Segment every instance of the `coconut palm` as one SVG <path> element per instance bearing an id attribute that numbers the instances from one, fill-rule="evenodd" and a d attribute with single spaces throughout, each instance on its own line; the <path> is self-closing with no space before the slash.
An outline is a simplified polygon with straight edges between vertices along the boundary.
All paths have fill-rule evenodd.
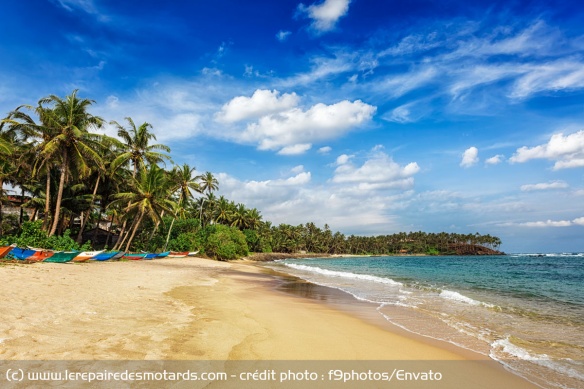
<path id="1" fill-rule="evenodd" d="M 54 235 L 60 220 L 61 206 L 65 184 L 73 172 L 86 172 L 90 170 L 90 166 L 101 166 L 101 159 L 98 151 L 100 147 L 99 138 L 88 131 L 93 128 L 100 128 L 104 121 L 99 117 L 91 115 L 87 110 L 94 101 L 87 99 L 81 99 L 77 97 L 77 89 L 72 94 L 67 96 L 63 99 L 54 95 L 41 99 L 36 110 L 42 124 L 39 128 L 45 129 L 45 135 L 39 148 L 41 158 L 53 161 L 59 167 L 60 173 L 59 186 L 53 220 L 49 235 Z"/>
<path id="2" fill-rule="evenodd" d="M 120 193 L 116 195 L 117 201 L 127 202 L 126 213 L 129 215 L 135 215 L 136 217 L 124 250 L 128 251 L 139 227 L 145 215 L 155 222 L 162 220 L 161 213 L 163 211 L 172 214 L 176 203 L 169 199 L 169 183 L 165 175 L 165 171 L 156 165 L 150 165 L 147 170 L 141 170 L 136 178 L 132 179 L 130 192 Z"/>
<path id="3" fill-rule="evenodd" d="M 191 168 L 188 164 L 184 163 L 181 167 L 175 166 L 170 174 L 170 179 L 173 192 L 177 192 L 178 199 L 178 203 L 185 207 L 186 207 L 187 203 L 194 198 L 193 192 L 201 193 L 202 191 L 201 187 L 196 176 L 193 175 L 197 168 Z"/>
<path id="4" fill-rule="evenodd" d="M 109 122 L 118 128 L 118 135 L 124 144 L 124 151 L 113 161 L 112 166 L 115 169 L 120 166 L 128 163 L 132 164 L 133 177 L 136 177 L 138 170 L 143 169 L 149 164 L 156 164 L 170 159 L 169 155 L 156 151 L 161 150 L 167 152 L 171 152 L 168 146 L 161 144 L 149 145 L 150 140 L 156 140 L 156 136 L 150 131 L 152 128 L 151 124 L 144 122 L 138 128 L 130 117 L 125 118 L 129 125 L 129 129 L 125 128 L 115 121 Z"/>
<path id="5" fill-rule="evenodd" d="M 198 177 L 201 182 L 200 186 L 203 192 L 207 192 L 209 194 L 214 191 L 218 189 L 219 185 L 218 181 L 213 175 L 211 172 L 205 172 L 205 173 L 199 176 Z"/>

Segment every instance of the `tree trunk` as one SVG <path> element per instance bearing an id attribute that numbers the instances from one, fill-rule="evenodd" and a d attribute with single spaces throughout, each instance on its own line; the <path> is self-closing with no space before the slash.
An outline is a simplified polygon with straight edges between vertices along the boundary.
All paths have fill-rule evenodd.
<path id="1" fill-rule="evenodd" d="M 169 228 L 168 234 L 167 235 L 165 244 L 163 250 L 163 252 L 166 251 L 166 250 L 169 240 L 173 226 L 175 220 L 174 217 Z"/>
<path id="2" fill-rule="evenodd" d="M 54 235 L 56 231 L 59 222 L 61 205 L 64 188 L 67 167 L 68 165 L 68 156 L 66 151 L 63 156 L 63 162 L 61 168 L 60 180 L 55 210 L 53 222 L 52 227 L 49 233 L 49 237 Z"/>
<path id="3" fill-rule="evenodd" d="M 122 227 L 116 243 L 113 248 L 113 250 L 119 250 L 121 247 L 123 243 L 123 237 L 126 229 L 127 223 L 127 219 L 123 221 Z"/>
<path id="4" fill-rule="evenodd" d="M 3 213 L 2 204 L 3 184 L 3 180 L 0 179 L 0 235 L 4 234 L 3 233 L 2 222 L 3 224 Z"/>
<path id="5" fill-rule="evenodd" d="M 45 232 L 49 229 L 50 221 L 50 196 L 51 178 L 50 171 L 49 167 L 47 167 L 47 171 L 45 199 L 45 213 L 42 228 Z"/>
<path id="6" fill-rule="evenodd" d="M 125 250 L 127 252 L 133 240 L 138 228 L 141 223 L 144 213 L 145 212 L 141 211 L 140 216 L 136 223 L 134 227 L 131 235 L 127 243 Z"/>
<path id="7" fill-rule="evenodd" d="M 96 194 L 99 186 L 100 176 L 98 173 L 98 177 L 95 184 L 91 199 L 90 206 L 85 212 L 85 217 L 82 218 L 82 222 L 80 228 L 76 241 L 80 244 L 82 239 L 82 235 L 91 211 L 91 209 L 95 200 Z M 99 228 L 99 221 L 98 219 L 98 224 L 96 228 Z"/>

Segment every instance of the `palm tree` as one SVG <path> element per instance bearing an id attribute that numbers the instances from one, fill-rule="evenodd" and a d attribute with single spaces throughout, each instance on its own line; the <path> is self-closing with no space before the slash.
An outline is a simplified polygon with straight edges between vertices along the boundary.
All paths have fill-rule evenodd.
<path id="1" fill-rule="evenodd" d="M 155 150 L 161 150 L 167 152 L 171 152 L 168 146 L 161 144 L 149 145 L 150 140 L 156 140 L 156 136 L 148 130 L 153 129 L 150 124 L 145 122 L 137 128 L 134 122 L 130 117 L 125 117 L 130 126 L 128 130 L 115 121 L 109 122 L 118 128 L 118 135 L 123 141 L 125 150 L 113 161 L 112 166 L 114 169 L 131 161 L 133 172 L 133 177 L 136 177 L 137 171 L 145 168 L 147 164 L 156 164 L 166 160 L 170 160 L 170 156 Z"/>
<path id="2" fill-rule="evenodd" d="M 161 215 L 162 210 L 171 214 L 176 203 L 169 199 L 169 184 L 166 178 L 164 170 L 156 165 L 150 165 L 147 170 L 141 170 L 136 178 L 133 178 L 131 185 L 131 192 L 116 194 L 117 201 L 128 202 L 126 209 L 127 214 L 136 216 L 125 250 L 128 251 L 139 227 L 145 215 L 155 222 L 162 220 Z"/>
<path id="3" fill-rule="evenodd" d="M 196 170 L 196 168 L 191 168 L 188 164 L 184 163 L 181 167 L 175 166 L 171 172 L 170 176 L 170 180 L 172 183 L 172 192 L 178 192 L 178 203 L 185 207 L 186 207 L 187 203 L 194 198 L 193 191 L 196 192 L 201 193 L 202 191 L 201 187 L 197 180 L 197 177 L 192 175 Z"/>
<path id="4" fill-rule="evenodd" d="M 74 170 L 81 171 L 88 171 L 91 166 L 101 166 L 101 158 L 97 151 L 101 146 L 95 135 L 89 133 L 89 128 L 101 128 L 104 119 L 92 115 L 86 111 L 93 101 L 88 99 L 81 99 L 77 97 L 77 89 L 72 94 L 63 99 L 54 95 L 41 99 L 36 110 L 46 131 L 46 139 L 43 140 L 39 149 L 41 158 L 50 159 L 58 163 L 60 172 L 59 186 L 53 220 L 49 235 L 54 235 L 60 220 L 61 205 L 65 183 Z"/>
<path id="5" fill-rule="evenodd" d="M 214 191 L 218 189 L 219 185 L 218 181 L 213 175 L 211 172 L 206 172 L 202 175 L 198 176 L 198 177 L 201 181 L 201 188 L 204 193 L 205 191 L 209 194 Z"/>

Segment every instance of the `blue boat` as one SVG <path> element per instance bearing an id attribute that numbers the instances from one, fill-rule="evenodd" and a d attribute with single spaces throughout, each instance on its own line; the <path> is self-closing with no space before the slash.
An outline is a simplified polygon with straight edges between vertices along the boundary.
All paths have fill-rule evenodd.
<path id="1" fill-rule="evenodd" d="M 117 254 L 120 252 L 118 251 L 114 251 L 110 252 L 104 252 L 94 256 L 89 260 L 105 261 L 111 259 Z"/>
<path id="2" fill-rule="evenodd" d="M 37 252 L 37 250 L 29 249 L 25 249 L 17 247 L 15 247 L 8 253 L 7 258 L 12 258 L 20 260 L 25 260 L 29 257 L 33 255 Z"/>
<path id="3" fill-rule="evenodd" d="M 170 251 L 165 251 L 167 252 L 158 253 L 155 258 L 162 258 L 167 257 L 170 253 Z"/>

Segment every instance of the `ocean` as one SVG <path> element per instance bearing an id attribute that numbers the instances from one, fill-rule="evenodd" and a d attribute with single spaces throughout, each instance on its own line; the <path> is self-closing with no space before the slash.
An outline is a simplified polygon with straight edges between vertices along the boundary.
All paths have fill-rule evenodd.
<path id="1" fill-rule="evenodd" d="M 313 283 L 345 291 L 360 300 L 370 302 L 372 308 L 388 321 L 410 332 L 445 341 L 485 355 L 504 364 L 506 368 L 545 388 L 584 388 L 584 253 L 564 253 L 560 254 L 515 254 L 500 256 L 398 256 L 295 259 L 277 261 L 267 265 L 272 269 L 292 275 Z"/>

